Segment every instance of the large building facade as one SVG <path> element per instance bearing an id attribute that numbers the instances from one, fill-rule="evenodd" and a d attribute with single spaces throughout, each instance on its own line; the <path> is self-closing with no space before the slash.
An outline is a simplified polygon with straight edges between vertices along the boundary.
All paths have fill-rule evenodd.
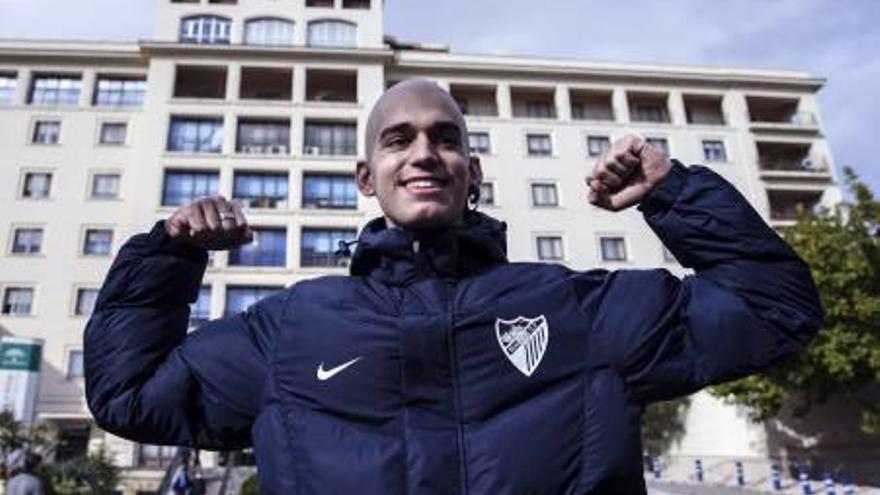
<path id="1" fill-rule="evenodd" d="M 154 447 L 133 445 L 95 430 L 83 400 L 81 333 L 109 263 L 124 241 L 198 196 L 220 194 L 242 201 L 258 242 L 241 250 L 213 253 L 199 300 L 192 306 L 192 325 L 239 311 L 266 294 L 299 280 L 346 270 L 344 260 L 333 254 L 339 239 L 351 239 L 367 221 L 380 213 L 376 204 L 357 195 L 353 179 L 354 161 L 364 154 L 364 127 L 368 110 L 385 88 L 407 77 L 430 78 L 452 93 L 467 117 L 470 147 L 483 162 L 482 210 L 508 221 L 510 259 L 554 261 L 582 269 L 660 267 L 685 275 L 634 209 L 613 214 L 588 205 L 583 180 L 608 142 L 629 132 L 640 133 L 685 163 L 704 163 L 732 182 L 775 228 L 792 224 L 798 203 L 809 207 L 841 200 L 831 155 L 824 133 L 816 96 L 824 81 L 799 72 L 658 66 L 457 54 L 438 46 L 399 42 L 383 34 L 383 1 L 371 0 L 159 0 L 155 38 L 137 43 L 92 42 L 0 41 L 0 329 L 2 334 L 45 339 L 37 415 L 62 427 L 67 453 L 104 439 L 122 465 L 147 469 L 162 466 L 168 451 Z M 701 393 L 691 409 L 681 451 L 711 455 L 762 455 L 763 430 L 749 426 L 742 413 Z"/>

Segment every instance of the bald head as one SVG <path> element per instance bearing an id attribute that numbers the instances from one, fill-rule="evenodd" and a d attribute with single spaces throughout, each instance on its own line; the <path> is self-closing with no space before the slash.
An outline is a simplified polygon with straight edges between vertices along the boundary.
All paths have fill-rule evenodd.
<path id="1" fill-rule="evenodd" d="M 467 129 L 465 120 L 458 105 L 448 92 L 443 89 L 434 82 L 426 79 L 412 78 L 403 81 L 393 86 L 383 93 L 372 109 L 367 121 L 365 141 L 367 162 L 371 160 L 377 140 L 384 129 L 399 123 L 391 120 L 407 113 L 416 112 L 422 109 L 438 110 L 442 112 L 459 127 L 462 136 L 467 136 Z"/>

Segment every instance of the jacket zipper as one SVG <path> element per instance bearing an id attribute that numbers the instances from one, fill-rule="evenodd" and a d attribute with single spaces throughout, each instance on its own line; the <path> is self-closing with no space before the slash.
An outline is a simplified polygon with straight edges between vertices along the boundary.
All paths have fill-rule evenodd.
<path id="1" fill-rule="evenodd" d="M 458 368 L 457 355 L 455 342 L 453 308 L 453 300 L 451 296 L 450 283 L 446 281 L 442 281 L 443 292 L 445 296 L 447 325 L 448 345 L 450 356 L 451 371 L 453 380 L 453 396 L 456 421 L 458 450 L 459 456 L 459 470 L 461 494 L 466 495 L 469 491 L 468 486 L 465 443 L 464 438 L 464 431 L 461 408 L 460 386 Z"/>

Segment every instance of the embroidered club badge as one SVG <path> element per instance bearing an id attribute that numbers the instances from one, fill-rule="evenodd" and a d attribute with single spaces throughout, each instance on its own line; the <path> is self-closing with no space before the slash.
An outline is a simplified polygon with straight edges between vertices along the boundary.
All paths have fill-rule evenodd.
<path id="1" fill-rule="evenodd" d="M 548 325 L 544 314 L 534 318 L 528 318 L 521 316 L 511 320 L 496 319 L 495 327 L 497 340 L 505 355 L 516 368 L 526 376 L 530 377 L 540 364 L 546 350 L 548 341 Z"/>

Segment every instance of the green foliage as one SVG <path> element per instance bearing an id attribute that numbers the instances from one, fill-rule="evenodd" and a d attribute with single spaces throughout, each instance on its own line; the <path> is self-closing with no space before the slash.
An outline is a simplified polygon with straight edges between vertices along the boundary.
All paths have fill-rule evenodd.
<path id="1" fill-rule="evenodd" d="M 813 404 L 820 404 L 834 395 L 859 405 L 862 412 L 862 431 L 880 436 L 880 312 L 880 204 L 866 186 L 848 166 L 844 171 L 845 183 L 855 201 L 815 215 L 800 211 L 796 225 L 783 231 L 785 238 L 810 267 L 826 314 L 825 325 L 805 352 L 781 366 L 764 373 L 712 388 L 714 393 L 732 402 L 748 406 L 755 420 L 763 420 L 777 413 L 785 399 L 799 397 L 795 415 L 806 415 Z"/>
<path id="2" fill-rule="evenodd" d="M 48 479 L 51 492 L 58 495 L 113 494 L 119 482 L 119 468 L 115 466 L 109 454 L 102 448 L 92 454 L 45 467 L 43 474 L 44 479 Z"/>
<path id="3" fill-rule="evenodd" d="M 685 416 L 690 404 L 690 398 L 683 398 L 670 401 L 652 403 L 646 407 L 642 420 L 642 441 L 644 451 L 652 456 L 662 455 L 676 442 L 680 441 L 685 432 L 684 423 Z"/>
<path id="4" fill-rule="evenodd" d="M 239 495 L 261 495 L 256 474 L 254 474 L 247 478 L 242 485 L 240 490 Z"/>
<path id="5" fill-rule="evenodd" d="M 57 427 L 51 422 L 39 422 L 29 427 L 15 419 L 12 411 L 4 410 L 0 414 L 0 452 L 4 460 L 6 455 L 17 449 L 27 446 L 34 452 L 46 456 L 51 454 L 57 444 L 58 434 Z"/>

